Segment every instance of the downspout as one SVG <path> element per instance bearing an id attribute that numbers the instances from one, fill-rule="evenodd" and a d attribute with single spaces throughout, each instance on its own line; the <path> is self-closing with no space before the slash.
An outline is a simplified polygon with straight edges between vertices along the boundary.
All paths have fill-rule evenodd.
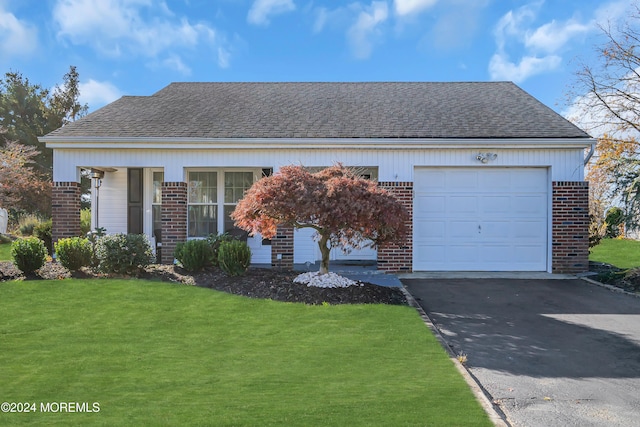
<path id="1" fill-rule="evenodd" d="M 595 149 L 596 143 L 592 143 L 590 147 L 590 150 L 586 156 L 586 157 L 584 160 L 584 166 L 586 166 L 592 157 L 595 151 Z"/>

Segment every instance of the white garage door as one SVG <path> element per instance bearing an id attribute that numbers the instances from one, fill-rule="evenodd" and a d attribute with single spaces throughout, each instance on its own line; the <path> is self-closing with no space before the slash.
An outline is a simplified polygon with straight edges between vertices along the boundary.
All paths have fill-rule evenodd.
<path id="1" fill-rule="evenodd" d="M 414 206 L 414 236 L 413 267 L 414 271 L 547 271 L 548 176 L 545 168 L 416 168 L 414 180 L 415 195 Z"/>

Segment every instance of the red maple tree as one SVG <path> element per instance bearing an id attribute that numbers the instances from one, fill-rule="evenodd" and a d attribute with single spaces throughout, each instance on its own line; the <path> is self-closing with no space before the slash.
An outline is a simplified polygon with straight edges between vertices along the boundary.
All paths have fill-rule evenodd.
<path id="1" fill-rule="evenodd" d="M 313 174 L 301 166 L 285 166 L 272 176 L 262 178 L 253 185 L 239 202 L 231 216 L 238 227 L 252 234 L 259 233 L 265 238 L 275 237 L 277 225 L 288 225 L 297 228 L 314 228 L 317 233 L 317 241 L 322 255 L 320 274 L 326 274 L 329 270 L 329 253 L 334 246 L 344 250 L 373 246 L 401 239 L 407 232 L 406 224 L 409 220 L 408 212 L 401 203 L 385 190 L 378 187 L 375 182 L 362 178 L 353 170 L 338 164 Z"/>

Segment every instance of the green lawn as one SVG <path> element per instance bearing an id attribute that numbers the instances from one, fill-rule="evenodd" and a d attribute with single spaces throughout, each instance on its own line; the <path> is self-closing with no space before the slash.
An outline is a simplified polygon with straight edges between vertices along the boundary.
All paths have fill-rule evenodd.
<path id="1" fill-rule="evenodd" d="M 640 241 L 625 239 L 603 239 L 600 244 L 591 249 L 590 260 L 594 261 L 607 263 L 623 269 L 640 267 Z"/>
<path id="2" fill-rule="evenodd" d="M 2 243 L 4 244 L 0 244 L 0 261 L 12 261 L 10 253 L 11 245 L 10 243 Z"/>
<path id="3" fill-rule="evenodd" d="M 99 413 L 0 413 L 0 425 L 106 425 L 325 426 L 420 425 L 447 426 L 488 426 L 492 425 L 448 357 L 414 310 L 406 306 L 362 305 L 316 306 L 250 299 L 195 287 L 138 280 L 77 280 L 0 282 L 0 401 L 37 403 L 75 402 L 99 403 Z"/>

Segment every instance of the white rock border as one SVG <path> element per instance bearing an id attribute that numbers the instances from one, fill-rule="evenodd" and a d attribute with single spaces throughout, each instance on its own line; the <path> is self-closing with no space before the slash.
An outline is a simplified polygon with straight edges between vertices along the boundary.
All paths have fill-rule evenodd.
<path id="1" fill-rule="evenodd" d="M 321 274 L 318 272 L 306 272 L 308 273 L 303 273 L 294 278 L 293 282 L 296 283 L 306 284 L 309 286 L 324 288 L 345 288 L 351 286 L 363 286 L 362 283 L 344 277 L 332 272 L 325 274 Z"/>

